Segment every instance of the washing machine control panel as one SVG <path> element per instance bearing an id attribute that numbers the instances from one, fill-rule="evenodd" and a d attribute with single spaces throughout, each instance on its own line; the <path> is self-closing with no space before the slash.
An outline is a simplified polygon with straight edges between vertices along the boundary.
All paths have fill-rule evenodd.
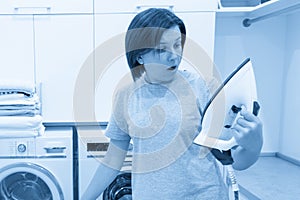
<path id="1" fill-rule="evenodd" d="M 0 156 L 3 157 L 11 158 L 16 157 L 24 157 L 31 156 L 29 157 L 35 156 L 35 143 L 34 138 L 6 138 L 0 140 L 0 147 L 1 145 Z"/>

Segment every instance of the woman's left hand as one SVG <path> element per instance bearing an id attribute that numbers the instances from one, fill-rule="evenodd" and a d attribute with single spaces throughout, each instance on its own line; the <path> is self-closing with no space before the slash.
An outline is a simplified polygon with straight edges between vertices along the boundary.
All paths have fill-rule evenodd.
<path id="1" fill-rule="evenodd" d="M 239 146 L 243 148 L 248 151 L 260 152 L 263 143 L 262 128 L 262 123 L 258 117 L 249 112 L 243 107 L 240 113 L 241 115 L 242 116 L 237 119 L 237 123 L 232 127 L 234 133 L 233 134 Z"/>

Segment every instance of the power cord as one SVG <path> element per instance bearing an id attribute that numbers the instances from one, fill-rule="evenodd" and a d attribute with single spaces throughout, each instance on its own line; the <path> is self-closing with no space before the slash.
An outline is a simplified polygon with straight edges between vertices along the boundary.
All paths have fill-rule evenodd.
<path id="1" fill-rule="evenodd" d="M 228 174 L 227 178 L 228 177 L 229 178 L 231 186 L 231 189 L 234 194 L 234 200 L 239 200 L 239 189 L 234 169 L 233 169 L 232 165 L 234 161 L 231 155 L 231 150 L 223 151 L 221 151 L 217 149 L 211 149 L 211 153 L 215 156 L 216 159 L 220 161 L 225 168 Z"/>

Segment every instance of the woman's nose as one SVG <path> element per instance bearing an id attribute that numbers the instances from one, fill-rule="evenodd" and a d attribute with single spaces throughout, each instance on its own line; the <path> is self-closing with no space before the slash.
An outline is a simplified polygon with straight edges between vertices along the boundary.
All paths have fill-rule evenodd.
<path id="1" fill-rule="evenodd" d="M 178 59 L 179 55 L 180 56 L 179 52 L 174 49 L 170 49 L 170 51 L 168 53 L 168 61 L 173 61 L 177 59 Z"/>

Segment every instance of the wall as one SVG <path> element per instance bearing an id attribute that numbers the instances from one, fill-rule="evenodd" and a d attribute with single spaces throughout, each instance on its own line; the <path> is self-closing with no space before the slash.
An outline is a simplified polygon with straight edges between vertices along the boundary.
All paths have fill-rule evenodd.
<path id="1" fill-rule="evenodd" d="M 300 37 L 299 39 L 300 31 L 300 24 L 299 20 L 300 16 L 300 10 L 296 13 L 290 14 L 287 18 L 287 39 L 286 52 L 285 69 L 283 73 L 284 81 L 283 105 L 282 110 L 282 122 L 279 152 L 284 155 L 289 157 L 293 159 L 300 160 L 299 142 L 300 140 L 300 115 L 299 117 L 300 109 L 300 94 L 299 90 L 300 80 L 299 78 L 300 74 Z"/>
<path id="2" fill-rule="evenodd" d="M 279 146 L 280 131 L 282 116 L 281 112 L 283 85 L 283 75 L 285 41 L 286 33 L 286 21 L 285 17 L 274 17 L 274 18 L 258 22 L 247 28 L 242 26 L 243 17 L 231 16 L 224 16 L 217 15 L 216 26 L 215 57 L 215 62 L 223 78 L 227 75 L 247 57 L 250 57 L 252 61 L 257 81 L 258 98 L 261 108 L 260 117 L 264 125 L 264 143 L 262 152 L 267 153 L 271 153 L 278 152 Z"/>

